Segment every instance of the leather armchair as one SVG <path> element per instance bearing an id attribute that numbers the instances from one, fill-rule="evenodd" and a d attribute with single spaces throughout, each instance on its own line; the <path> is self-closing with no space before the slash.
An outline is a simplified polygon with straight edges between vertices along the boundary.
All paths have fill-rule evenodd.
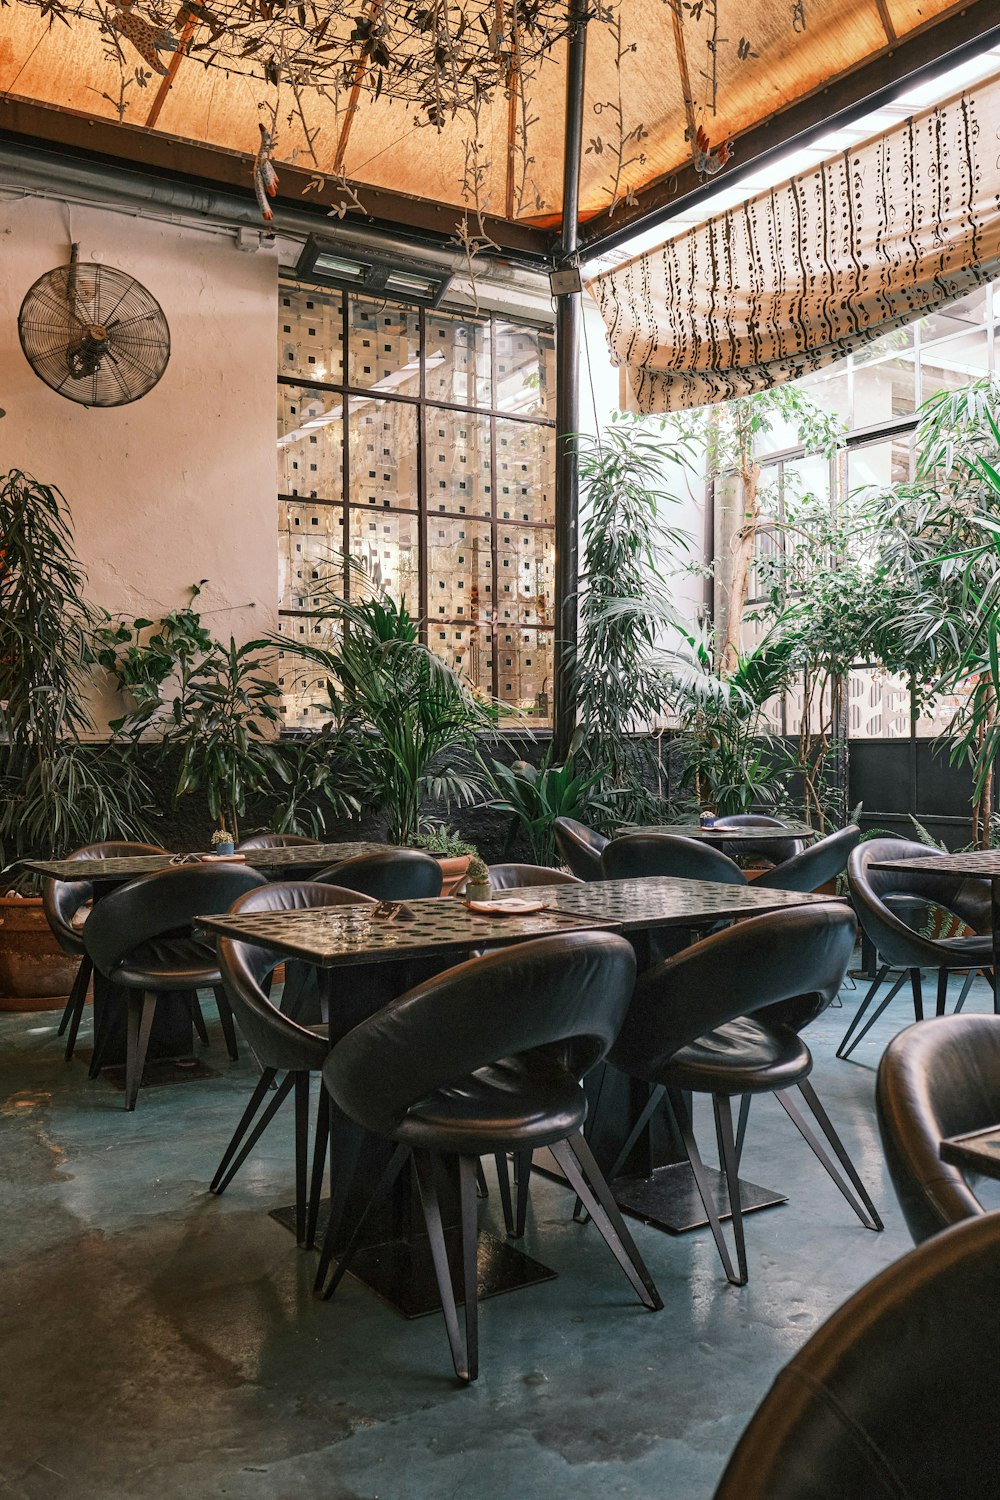
<path id="1" fill-rule="evenodd" d="M 806 892 L 816 892 L 820 886 L 842 874 L 846 868 L 850 853 L 857 845 L 860 838 L 860 828 L 853 823 L 836 831 L 763 873 L 754 881 L 754 885 L 762 888 Z"/>
<path id="2" fill-rule="evenodd" d="M 436 897 L 441 895 L 442 874 L 439 862 L 421 850 L 397 849 L 355 856 L 329 867 L 314 877 L 316 881 L 329 883 L 361 892 L 380 900 L 405 900 Z"/>
<path id="3" fill-rule="evenodd" d="M 574 819 L 559 817 L 553 822 L 556 849 L 560 857 L 574 875 L 583 880 L 594 880 L 602 878 L 600 863 L 601 854 L 609 841 L 605 836 Z"/>
<path id="4" fill-rule="evenodd" d="M 601 856 L 602 876 L 606 879 L 624 879 L 648 876 L 663 876 L 716 881 L 731 884 L 747 884 L 743 872 L 727 855 L 707 844 L 677 835 L 635 833 L 623 835 L 609 842 Z"/>
<path id="5" fill-rule="evenodd" d="M 579 877 L 561 870 L 526 863 L 502 863 L 489 866 L 490 885 L 497 890 L 513 889 L 525 887 L 583 883 Z"/>

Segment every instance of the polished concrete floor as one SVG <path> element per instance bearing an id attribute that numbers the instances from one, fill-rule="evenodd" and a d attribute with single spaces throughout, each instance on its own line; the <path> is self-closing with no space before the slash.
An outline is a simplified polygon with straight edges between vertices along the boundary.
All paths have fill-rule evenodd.
<path id="1" fill-rule="evenodd" d="M 350 1277 L 328 1304 L 310 1296 L 315 1261 L 266 1212 L 291 1196 L 291 1118 L 275 1124 L 255 1157 L 221 1200 L 207 1193 L 208 1182 L 255 1078 L 250 1062 L 228 1063 L 214 1016 L 205 1062 L 219 1074 L 145 1089 L 132 1116 L 110 1081 L 87 1082 L 84 1059 L 65 1064 L 52 1013 L 0 1017 L 0 1497 L 4 1500 L 89 1500 L 93 1497 L 276 1500 L 304 1494 L 330 1500 L 506 1499 L 709 1500 L 734 1443 L 779 1368 L 835 1307 L 910 1245 L 881 1163 L 873 1106 L 875 1067 L 887 1037 L 907 1021 L 901 997 L 849 1063 L 835 1061 L 834 1048 L 859 996 L 845 989 L 843 1003 L 810 1028 L 816 1085 L 884 1214 L 884 1234 L 863 1230 L 773 1100 L 754 1104 L 744 1164 L 745 1176 L 788 1192 L 789 1203 L 748 1220 L 751 1284 L 742 1290 L 726 1285 L 707 1230 L 677 1238 L 637 1225 L 636 1236 L 666 1303 L 655 1316 L 639 1305 L 592 1227 L 573 1224 L 568 1192 L 535 1175 L 526 1247 L 559 1272 L 558 1279 L 482 1305 L 482 1378 L 470 1389 L 456 1387 L 440 1320 L 406 1321 Z M 988 1009 L 985 986 L 979 981 L 968 1008 Z M 497 1222 L 494 1190 L 483 1221 Z"/>

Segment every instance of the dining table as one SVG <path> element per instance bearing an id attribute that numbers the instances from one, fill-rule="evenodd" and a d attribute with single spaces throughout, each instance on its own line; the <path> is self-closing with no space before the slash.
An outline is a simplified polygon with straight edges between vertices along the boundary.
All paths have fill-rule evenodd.
<path id="1" fill-rule="evenodd" d="M 280 957 L 307 960 L 333 983 L 338 972 L 416 959 L 459 960 L 476 951 L 499 948 L 556 932 L 607 930 L 630 935 L 642 954 L 645 933 L 672 928 L 694 933 L 718 923 L 833 899 L 826 896 L 672 877 L 645 877 L 495 891 L 493 901 L 498 907 L 536 901 L 542 908 L 534 913 L 476 914 L 457 898 L 412 900 L 392 921 L 372 921 L 362 935 L 349 930 L 350 920 L 335 908 L 263 913 L 207 914 L 197 922 L 204 931 L 269 948 Z M 366 1243 L 352 1269 L 361 1279 L 410 1317 L 433 1311 L 440 1306 L 426 1244 L 404 1176 L 382 1215 L 366 1221 Z M 708 1223 L 682 1142 L 656 1117 L 640 1138 L 612 1187 L 621 1208 L 663 1230 L 682 1232 Z M 649 1087 L 604 1065 L 600 1139 L 590 1141 L 602 1169 L 610 1165 L 648 1099 Z M 479 1296 L 515 1289 L 554 1274 L 505 1241 L 485 1233 L 480 1239 Z M 389 1144 L 368 1136 L 363 1143 L 359 1173 L 343 1224 L 354 1222 L 389 1156 Z M 744 1213 L 785 1202 L 784 1195 L 740 1180 Z M 711 1177 L 722 1214 L 729 1212 L 722 1173 Z M 449 1233 L 459 1234 L 456 1197 L 448 1205 L 445 1221 Z M 295 1211 L 290 1204 L 275 1211 L 275 1216 L 292 1228 Z M 326 996 L 332 1025 L 338 1008 L 335 983 Z M 541 1151 L 535 1165 L 562 1178 Z M 598 1083 L 596 1069 L 586 1082 L 592 1103 Z"/>
<path id="2" fill-rule="evenodd" d="M 973 850 L 959 853 L 930 853 L 907 859 L 872 861 L 871 869 L 901 872 L 924 873 L 988 880 L 991 888 L 992 962 L 994 975 L 1000 975 L 1000 850 Z M 1000 1011 L 1000 997 L 995 996 L 994 1009 Z"/>
<path id="3" fill-rule="evenodd" d="M 657 834 L 688 838 L 717 847 L 732 845 L 738 853 L 740 845 L 755 846 L 770 842 L 784 842 L 793 839 L 809 842 L 819 837 L 816 830 L 800 823 L 783 824 L 779 827 L 769 824 L 720 827 L 715 824 L 687 823 L 673 823 L 652 825 L 622 825 L 616 831 L 616 836 Z"/>

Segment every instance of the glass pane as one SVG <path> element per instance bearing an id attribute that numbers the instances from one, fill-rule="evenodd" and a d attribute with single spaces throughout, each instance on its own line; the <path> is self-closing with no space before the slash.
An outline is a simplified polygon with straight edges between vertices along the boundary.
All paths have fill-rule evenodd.
<path id="1" fill-rule="evenodd" d="M 433 631 L 435 620 L 478 620 L 490 617 L 493 605 L 492 584 L 491 528 L 487 524 L 432 517 L 427 522 L 428 570 L 428 589 L 427 612 L 429 631 Z"/>
<path id="2" fill-rule="evenodd" d="M 989 349 L 986 331 L 982 330 L 937 343 L 921 352 L 922 398 L 925 400 L 936 392 L 959 390 L 988 373 L 989 363 Z"/>
<path id="3" fill-rule="evenodd" d="M 934 340 L 985 328 L 987 317 L 988 289 L 983 286 L 956 302 L 918 320 L 921 344 L 925 345 Z"/>
<path id="4" fill-rule="evenodd" d="M 514 324 L 497 322 L 495 331 L 497 388 L 495 405 L 498 409 L 515 414 L 555 418 L 555 346 L 552 332 Z"/>
<path id="5" fill-rule="evenodd" d="M 349 385 L 412 395 L 419 395 L 419 314 L 416 310 L 350 297 L 348 303 L 349 345 L 348 380 Z"/>
<path id="6" fill-rule="evenodd" d="M 281 500 L 279 504 L 279 574 L 278 601 L 279 609 L 305 610 L 320 607 L 324 592 L 332 588 L 341 591 L 343 578 L 343 508 L 339 506 L 290 502 Z"/>
<path id="7" fill-rule="evenodd" d="M 510 623 L 552 624 L 554 607 L 554 532 L 548 528 L 519 529 L 499 527 L 497 537 L 497 556 L 498 578 L 496 619 L 502 624 Z"/>
<path id="8" fill-rule="evenodd" d="M 914 731 L 917 738 L 936 738 L 946 734 L 954 715 L 965 702 L 965 693 L 942 695 L 923 707 L 915 720 Z"/>
<path id="9" fill-rule="evenodd" d="M 902 434 L 891 440 L 848 451 L 848 492 L 862 487 L 873 486 L 880 487 L 909 482 L 911 475 L 911 438 L 909 434 Z"/>
<path id="10" fill-rule="evenodd" d="M 474 628 L 464 624 L 448 624 L 443 623 L 430 625 L 428 632 L 428 647 L 485 696 L 492 696 L 492 675 L 493 653 L 489 629 Z"/>
<path id="11" fill-rule="evenodd" d="M 444 511 L 462 515 L 490 516 L 491 512 L 491 431 L 489 418 L 442 408 L 427 408 L 425 441 L 427 498 L 428 511 Z"/>
<path id="12" fill-rule="evenodd" d="M 321 727 L 326 717 L 324 706 L 330 702 L 325 688 L 326 678 L 322 671 L 299 657 L 278 651 L 277 680 L 282 692 L 281 712 L 284 727 Z M 305 616 L 281 615 L 278 622 L 278 634 L 293 639 L 322 639 L 324 625 Z"/>
<path id="13" fill-rule="evenodd" d="M 912 412 L 915 408 L 915 362 L 913 328 L 909 326 L 889 333 L 865 346 L 854 355 L 854 406 L 856 427 L 868 428 Z"/>
<path id="14" fill-rule="evenodd" d="M 851 425 L 851 409 L 847 360 L 841 360 L 830 366 L 803 378 L 799 384 L 824 411 L 839 417 L 847 426 Z"/>
<path id="15" fill-rule="evenodd" d="M 404 403 L 352 396 L 349 400 L 350 472 L 350 498 L 352 504 L 416 509 L 418 500 L 417 465 L 417 408 Z"/>
<path id="16" fill-rule="evenodd" d="M 366 509 L 352 509 L 350 521 L 350 554 L 362 563 L 372 584 L 387 591 L 395 598 L 405 600 L 412 615 L 420 614 L 419 549 L 419 523 L 416 515 L 378 514 Z"/>
<path id="17" fill-rule="evenodd" d="M 282 286 L 280 290 L 278 329 L 279 338 L 278 359 L 279 374 L 296 376 L 301 379 L 339 383 L 343 378 L 343 311 L 341 294 L 311 288 Z"/>
<path id="18" fill-rule="evenodd" d="M 554 466 L 555 441 L 552 429 L 531 424 L 514 422 L 498 419 L 496 425 L 497 457 L 497 517 L 501 520 L 523 521 L 550 524 L 554 521 Z"/>
<path id="19" fill-rule="evenodd" d="M 848 732 L 850 736 L 862 738 L 907 738 L 910 733 L 910 698 L 907 678 L 889 674 L 875 668 L 856 668 L 848 674 L 847 690 Z"/>
<path id="20" fill-rule="evenodd" d="M 277 390 L 278 412 L 278 484 L 280 493 L 309 498 L 342 499 L 343 475 L 343 399 L 339 393 L 307 390 L 295 386 L 279 385 Z"/>
<path id="21" fill-rule="evenodd" d="M 516 627 L 498 632 L 496 648 L 497 658 L 498 696 L 502 705 L 531 714 L 543 722 L 551 717 L 553 632 Z"/>
<path id="22" fill-rule="evenodd" d="M 491 402 L 490 326 L 488 322 L 458 318 L 436 312 L 426 314 L 425 391 L 428 399 L 470 406 L 489 406 Z"/>

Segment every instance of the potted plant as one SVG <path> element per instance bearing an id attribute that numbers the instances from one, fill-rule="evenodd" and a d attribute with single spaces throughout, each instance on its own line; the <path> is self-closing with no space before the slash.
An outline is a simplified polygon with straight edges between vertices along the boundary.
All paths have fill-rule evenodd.
<path id="1" fill-rule="evenodd" d="M 470 860 L 466 874 L 465 897 L 469 900 L 488 900 L 492 893 L 488 865 L 477 855 Z"/>
<path id="2" fill-rule="evenodd" d="M 560 817 L 609 823 L 616 821 L 616 814 L 610 803 L 597 793 L 606 773 L 604 765 L 583 774 L 575 769 L 574 758 L 580 742 L 579 730 L 574 738 L 564 765 L 552 765 L 552 751 L 550 746 L 540 766 L 536 767 L 523 760 L 509 766 L 498 760 L 480 762 L 488 790 L 493 794 L 487 805 L 493 810 L 510 814 L 510 823 L 505 846 L 508 852 L 517 833 L 521 831 L 530 846 L 532 858 L 538 865 L 555 865 L 554 821 Z"/>
<path id="3" fill-rule="evenodd" d="M 107 838 L 148 838 L 142 815 L 150 800 L 149 790 L 134 761 L 120 746 L 85 743 L 83 736 L 96 730 L 88 712 L 86 690 L 92 658 L 93 615 L 83 596 L 84 572 L 75 554 L 68 505 L 59 490 L 15 469 L 0 478 L 0 847 L 5 868 L 0 899 L 0 996 L 37 999 L 50 1006 L 70 987 L 75 966 L 51 939 L 38 896 L 31 896 L 32 880 L 10 867 L 23 857 L 51 858 L 64 856 L 77 846 Z"/>
<path id="4" fill-rule="evenodd" d="M 442 870 L 442 896 L 453 895 L 465 881 L 472 859 L 478 855 L 475 846 L 464 840 L 451 829 L 441 825 L 426 825 L 411 842 L 411 846 L 431 854 L 438 860 Z"/>
<path id="5" fill-rule="evenodd" d="M 191 666 L 213 648 L 213 637 L 202 624 L 200 615 L 192 607 L 207 579 L 191 586 L 191 600 L 188 605 L 169 613 L 157 622 L 140 616 L 130 622 L 106 614 L 93 633 L 93 660 L 112 676 L 121 695 L 127 718 L 145 723 L 161 708 L 165 683 L 187 664 Z"/>

